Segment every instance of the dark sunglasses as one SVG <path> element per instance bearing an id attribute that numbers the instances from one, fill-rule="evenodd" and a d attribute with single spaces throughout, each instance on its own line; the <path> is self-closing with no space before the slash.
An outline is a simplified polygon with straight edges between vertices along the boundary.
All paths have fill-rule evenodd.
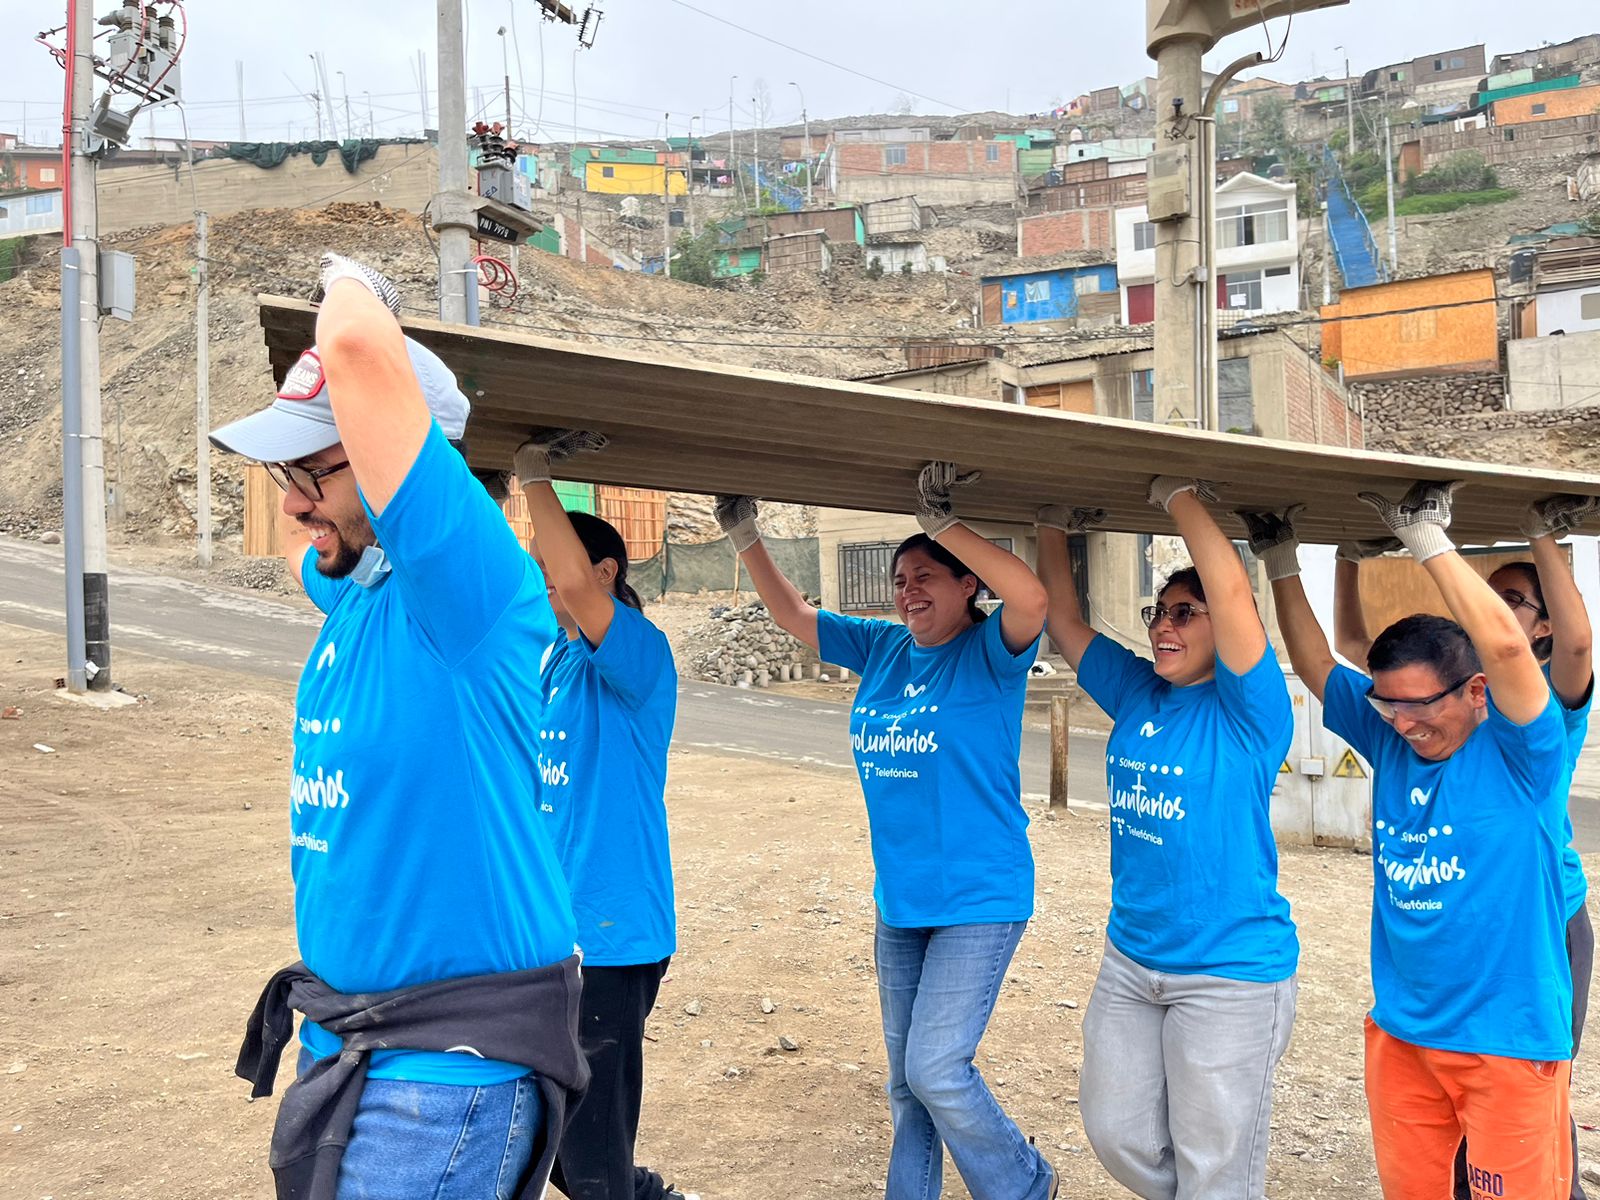
<path id="1" fill-rule="evenodd" d="M 1514 611 L 1525 607 L 1542 615 L 1543 610 L 1541 606 L 1528 598 L 1524 593 L 1514 589 L 1506 589 L 1498 592 L 1499 597 Z"/>
<path id="2" fill-rule="evenodd" d="M 1476 676 L 1476 672 L 1460 679 L 1448 687 L 1429 697 L 1416 699 L 1392 699 L 1376 695 L 1373 686 L 1367 689 L 1365 697 L 1375 710 L 1386 719 L 1392 720 L 1398 715 L 1404 715 L 1412 719 L 1419 719 L 1425 716 L 1432 707 L 1465 685 Z"/>
<path id="3" fill-rule="evenodd" d="M 1195 616 L 1208 615 L 1208 610 L 1188 602 L 1181 602 L 1169 608 L 1161 604 L 1146 606 L 1141 609 L 1141 618 L 1146 628 L 1152 628 L 1164 618 L 1170 618 L 1174 628 L 1184 628 Z"/>
<path id="4" fill-rule="evenodd" d="M 262 464 L 273 481 L 286 493 L 291 487 L 313 501 L 324 499 L 319 480 L 348 468 L 350 463 L 346 460 L 324 468 L 308 468 L 295 463 L 277 462 L 266 462 Z"/>

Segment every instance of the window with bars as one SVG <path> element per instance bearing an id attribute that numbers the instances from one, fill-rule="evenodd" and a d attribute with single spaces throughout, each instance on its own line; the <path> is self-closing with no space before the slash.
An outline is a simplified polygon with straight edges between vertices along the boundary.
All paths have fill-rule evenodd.
<path id="1" fill-rule="evenodd" d="M 875 542 L 865 543 L 841 544 L 839 548 L 839 569 L 840 607 L 842 611 L 885 611 L 893 609 L 893 587 L 891 577 L 892 554 L 898 543 Z"/>

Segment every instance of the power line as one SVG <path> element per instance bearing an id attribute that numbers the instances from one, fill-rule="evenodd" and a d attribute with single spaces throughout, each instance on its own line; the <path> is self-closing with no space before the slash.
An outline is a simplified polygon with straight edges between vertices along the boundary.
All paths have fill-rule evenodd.
<path id="1" fill-rule="evenodd" d="M 739 24 L 682 0 L 671 0 L 671 2 L 705 17 L 804 57 L 866 80 L 942 106 L 959 113 L 976 111 L 970 107 L 959 105 L 906 88 L 825 58 Z"/>

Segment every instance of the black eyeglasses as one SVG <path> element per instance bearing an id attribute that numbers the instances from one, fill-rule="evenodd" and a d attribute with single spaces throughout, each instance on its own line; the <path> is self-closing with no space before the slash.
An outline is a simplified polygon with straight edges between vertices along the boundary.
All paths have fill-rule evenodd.
<path id="1" fill-rule="evenodd" d="M 323 493 L 319 480 L 348 468 L 350 463 L 346 460 L 324 468 L 308 468 L 296 463 L 278 462 L 266 462 L 262 464 L 273 481 L 286 493 L 291 486 L 309 499 L 316 501 L 323 499 Z"/>
<path id="2" fill-rule="evenodd" d="M 1505 589 L 1498 592 L 1499 597 L 1514 611 L 1525 607 L 1542 615 L 1543 610 L 1541 606 L 1528 598 L 1524 593 L 1514 589 Z"/>
<path id="3" fill-rule="evenodd" d="M 1421 719 L 1428 715 L 1433 707 L 1476 677 L 1476 672 L 1464 677 L 1432 696 L 1418 699 L 1392 699 L 1376 695 L 1373 686 L 1367 689 L 1365 697 L 1375 710 L 1386 719 L 1392 720 L 1400 714 L 1414 720 Z"/>
<path id="4" fill-rule="evenodd" d="M 1187 602 L 1181 602 L 1169 608 L 1162 604 L 1146 606 L 1141 611 L 1141 618 L 1147 629 L 1152 628 L 1163 619 L 1170 618 L 1174 628 L 1184 628 L 1195 616 L 1208 615 L 1208 610 L 1197 605 Z"/>

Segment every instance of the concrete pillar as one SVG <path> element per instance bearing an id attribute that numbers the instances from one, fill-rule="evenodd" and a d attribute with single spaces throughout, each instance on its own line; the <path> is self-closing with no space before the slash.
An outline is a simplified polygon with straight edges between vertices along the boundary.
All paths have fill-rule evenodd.
<path id="1" fill-rule="evenodd" d="M 1157 423 L 1176 422 L 1175 412 L 1198 428 L 1203 415 L 1198 409 L 1198 365 L 1196 360 L 1198 308 L 1192 274 L 1199 261 L 1199 224 L 1193 214 L 1199 211 L 1199 148 L 1192 122 L 1174 122 L 1174 101 L 1181 99 L 1184 114 L 1198 114 L 1203 103 L 1201 64 L 1205 41 L 1198 37 L 1178 37 L 1162 43 L 1157 57 L 1156 152 L 1187 148 L 1190 160 L 1191 217 L 1156 224 L 1154 418 Z M 1160 464 L 1151 464 L 1151 471 L 1160 472 Z"/>

